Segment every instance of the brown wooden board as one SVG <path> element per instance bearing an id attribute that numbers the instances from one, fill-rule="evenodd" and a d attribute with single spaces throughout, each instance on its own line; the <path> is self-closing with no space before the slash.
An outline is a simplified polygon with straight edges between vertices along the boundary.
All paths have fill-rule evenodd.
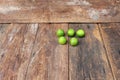
<path id="1" fill-rule="evenodd" d="M 120 23 L 111 23 L 109 24 L 101 24 L 100 27 L 101 32 L 105 46 L 109 60 L 110 61 L 112 70 L 114 75 L 116 79 L 116 80 L 120 80 Z"/>
<path id="2" fill-rule="evenodd" d="M 57 0 L 50 0 L 49 4 L 50 12 L 50 21 L 53 22 L 120 22 L 120 16 L 119 12 L 120 10 L 119 6 L 120 8 L 120 4 L 118 1 L 117 3 L 113 1 L 107 0 L 59 0 L 61 1 Z"/>
<path id="3" fill-rule="evenodd" d="M 120 29 L 119 27 L 120 23 L 111 23 L 107 24 L 56 24 L 0 24 L 0 80 L 119 80 L 120 78 L 120 70 L 119 66 L 120 62 L 119 58 L 120 50 Z M 86 33 L 85 37 L 79 39 L 79 44 L 77 47 L 73 47 L 69 45 L 69 41 L 68 39 L 68 44 L 64 45 L 59 45 L 57 41 L 57 37 L 55 32 L 61 28 L 65 30 L 65 33 L 69 28 L 73 28 L 76 30 L 80 28 L 84 29 Z"/>
<path id="4" fill-rule="evenodd" d="M 28 66 L 28 63 L 30 58 L 31 52 L 34 42 L 37 28 L 38 28 L 37 24 L 28 24 L 30 25 L 26 24 L 7 24 L 5 25 L 1 25 L 0 28 L 0 36 L 2 35 L 2 37 L 0 37 L 0 76 L 0 80 L 24 80 L 26 75 L 26 71 Z"/>
<path id="5" fill-rule="evenodd" d="M 57 41 L 56 33 L 55 32 L 60 28 L 65 30 L 65 32 L 68 28 L 68 24 L 40 24 L 38 30 L 36 39 L 34 47 L 32 53 L 27 73 L 26 80 L 68 80 L 68 45 L 59 45 Z"/>
<path id="6" fill-rule="evenodd" d="M 56 23 L 67 22 L 102 22 L 120 22 L 120 4 L 119 0 L 1 0 L 0 3 L 0 23 L 13 23 L 17 22 L 18 23 L 27 23 L 29 22 L 34 23 L 38 22 L 39 23 L 45 23 L 52 22 Z"/>
<path id="7" fill-rule="evenodd" d="M 69 80 L 114 80 L 113 75 L 111 72 L 111 67 L 110 69 L 108 60 L 106 56 L 106 52 L 103 46 L 103 44 L 99 31 L 98 25 L 94 24 L 71 24 L 70 23 L 69 28 L 74 28 L 76 30 L 81 28 L 85 30 L 86 36 L 83 38 L 79 38 L 79 45 L 77 47 L 73 47 L 69 45 Z"/>
<path id="8" fill-rule="evenodd" d="M 48 20 L 48 8 L 47 10 L 48 6 L 48 1 L 46 0 L 0 0 L 0 23 L 12 23 L 17 22 L 21 23 L 32 22 L 30 23 L 35 22 L 48 22 L 49 18 Z"/>

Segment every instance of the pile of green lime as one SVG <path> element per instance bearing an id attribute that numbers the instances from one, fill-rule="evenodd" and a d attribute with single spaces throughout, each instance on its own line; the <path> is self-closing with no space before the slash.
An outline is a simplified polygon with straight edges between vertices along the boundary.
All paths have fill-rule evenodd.
<path id="1" fill-rule="evenodd" d="M 85 37 L 85 31 L 82 29 L 78 29 L 76 32 L 74 29 L 70 28 L 69 30 L 68 28 L 67 35 L 69 38 L 70 36 L 69 44 L 72 46 L 77 46 L 79 42 L 78 39 L 78 38 L 82 38 Z M 67 38 L 65 36 L 65 31 L 62 29 L 58 29 L 56 33 L 56 34 L 58 38 L 58 43 L 62 45 L 65 45 L 67 42 Z"/>

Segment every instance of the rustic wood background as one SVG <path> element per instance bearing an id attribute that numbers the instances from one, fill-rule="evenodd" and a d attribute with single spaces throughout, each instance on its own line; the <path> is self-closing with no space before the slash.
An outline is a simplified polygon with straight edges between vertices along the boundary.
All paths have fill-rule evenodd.
<path id="1" fill-rule="evenodd" d="M 25 23 L 29 22 L 34 23 L 38 22 L 39 23 L 48 23 L 55 22 L 53 23 L 68 22 L 120 22 L 120 0 L 0 0 L 0 22 L 3 23 L 8 23 L 14 22 L 21 23 Z"/>
<path id="2" fill-rule="evenodd" d="M 107 23 L 105 24 L 1 24 L 0 27 L 0 80 L 69 80 L 120 80 L 120 27 L 120 23 Z M 66 30 L 71 27 L 75 29 L 81 28 L 84 29 L 86 33 L 86 37 L 81 39 L 79 39 L 79 46 L 75 47 L 71 47 L 70 45 L 59 45 L 57 42 L 57 38 L 55 34 L 55 31 L 60 28 L 64 29 L 66 32 Z"/>
<path id="3" fill-rule="evenodd" d="M 120 80 L 120 0 L 0 0 L 0 80 Z M 57 38 L 55 34 L 56 30 L 60 28 L 66 31 L 70 28 L 74 28 L 76 30 L 80 28 L 84 29 L 86 33 L 86 37 L 79 39 L 79 45 L 76 47 L 72 47 L 68 44 L 64 45 L 58 45 Z M 69 41 L 70 38 L 66 36 Z"/>

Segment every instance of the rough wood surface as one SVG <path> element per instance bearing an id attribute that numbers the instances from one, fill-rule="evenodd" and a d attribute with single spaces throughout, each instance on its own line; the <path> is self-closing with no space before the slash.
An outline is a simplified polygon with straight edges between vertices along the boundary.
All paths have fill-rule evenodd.
<path id="1" fill-rule="evenodd" d="M 62 1 L 56 0 L 49 0 L 50 2 L 49 1 L 50 15 L 50 21 L 53 22 L 76 22 L 74 23 L 79 22 L 120 22 L 120 2 L 109 0 L 60 0 Z"/>
<path id="2" fill-rule="evenodd" d="M 0 23 L 12 23 L 17 22 L 21 23 L 32 22 L 48 22 L 49 18 L 48 20 L 48 8 L 47 10 L 48 6 L 48 0 L 0 0 Z"/>
<path id="3" fill-rule="evenodd" d="M 41 25 L 35 24 L 1 24 L 0 27 L 0 80 L 68 80 L 68 46 L 66 45 L 64 46 L 58 45 L 57 40 L 57 36 L 56 38 L 55 31 L 59 28 L 63 28 L 61 29 L 67 30 L 68 26 L 68 24 L 39 24 Z"/>
<path id="4" fill-rule="evenodd" d="M 113 76 L 111 72 L 111 68 L 109 67 L 109 63 L 106 57 L 106 53 L 104 47 L 103 48 L 103 44 L 99 31 L 98 26 L 95 24 L 70 24 L 69 28 L 73 28 L 77 30 L 77 29 L 81 28 L 85 30 L 86 34 L 86 37 L 84 38 L 80 38 L 79 41 L 79 45 L 76 47 L 71 47 L 69 44 L 69 75 L 70 79 L 68 80 L 114 80 Z"/>
<path id="5" fill-rule="evenodd" d="M 56 24 L 0 24 L 0 80 L 120 80 L 120 49 L 120 29 L 119 27 L 120 23 L 110 23 L 108 24 Z M 84 29 L 86 33 L 86 37 L 84 38 L 80 38 L 79 41 L 79 45 L 76 47 L 72 47 L 68 44 L 66 45 L 59 45 L 57 42 L 57 38 L 55 34 L 56 30 L 58 29 L 61 28 L 65 30 L 65 33 L 69 28 L 73 28 L 76 30 L 80 28 Z"/>
<path id="6" fill-rule="evenodd" d="M 0 80 L 24 80 L 26 75 L 26 72 L 28 64 L 30 57 L 31 51 L 33 47 L 34 39 L 35 41 L 36 30 L 38 26 L 35 24 L 29 24 L 31 25 L 25 24 L 10 24 L 8 25 L 5 26 L 7 27 L 4 27 L 5 25 L 1 25 L 0 30 L 0 35 L 3 35 L 0 40 L 1 40 L 0 43 Z M 7 28 L 5 29 L 3 28 Z"/>
<path id="7" fill-rule="evenodd" d="M 40 24 L 38 30 L 35 43 L 32 53 L 30 62 L 29 63 L 28 71 L 27 73 L 26 80 L 68 80 L 68 46 L 66 45 L 60 45 L 57 43 L 57 39 L 56 34 L 55 35 L 56 30 L 60 28 L 65 30 L 66 31 L 68 27 L 68 25 L 66 24 Z"/>
<path id="8" fill-rule="evenodd" d="M 55 23 L 62 22 L 120 22 L 120 1 L 118 0 L 0 0 L 0 23 L 15 23 L 13 22 L 25 23 L 29 22 L 33 23 L 40 22 L 38 23 L 45 22 L 57 22 Z"/>
<path id="9" fill-rule="evenodd" d="M 110 61 L 112 70 L 114 75 L 116 79 L 116 80 L 120 80 L 120 23 L 112 23 L 110 24 L 104 24 L 100 25 L 101 32 L 105 46 L 109 60 Z"/>

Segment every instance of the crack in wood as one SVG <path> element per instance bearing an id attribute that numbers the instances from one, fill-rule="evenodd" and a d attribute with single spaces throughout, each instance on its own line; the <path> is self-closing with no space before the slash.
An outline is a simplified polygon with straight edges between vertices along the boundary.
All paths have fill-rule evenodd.
<path id="1" fill-rule="evenodd" d="M 34 27 L 36 28 L 32 29 L 32 33 L 33 31 L 35 33 L 36 31 L 35 38 L 35 40 L 34 40 L 31 52 L 29 61 L 27 67 L 24 80 L 27 80 L 27 75 L 29 67 L 31 60 L 32 56 L 33 57 L 32 53 L 33 55 L 33 51 L 36 39 L 39 28 L 39 25 L 37 24 L 36 23 L 33 27 L 33 23 L 31 26 L 33 28 Z M 34 29 L 35 29 L 35 30 L 34 31 Z"/>

